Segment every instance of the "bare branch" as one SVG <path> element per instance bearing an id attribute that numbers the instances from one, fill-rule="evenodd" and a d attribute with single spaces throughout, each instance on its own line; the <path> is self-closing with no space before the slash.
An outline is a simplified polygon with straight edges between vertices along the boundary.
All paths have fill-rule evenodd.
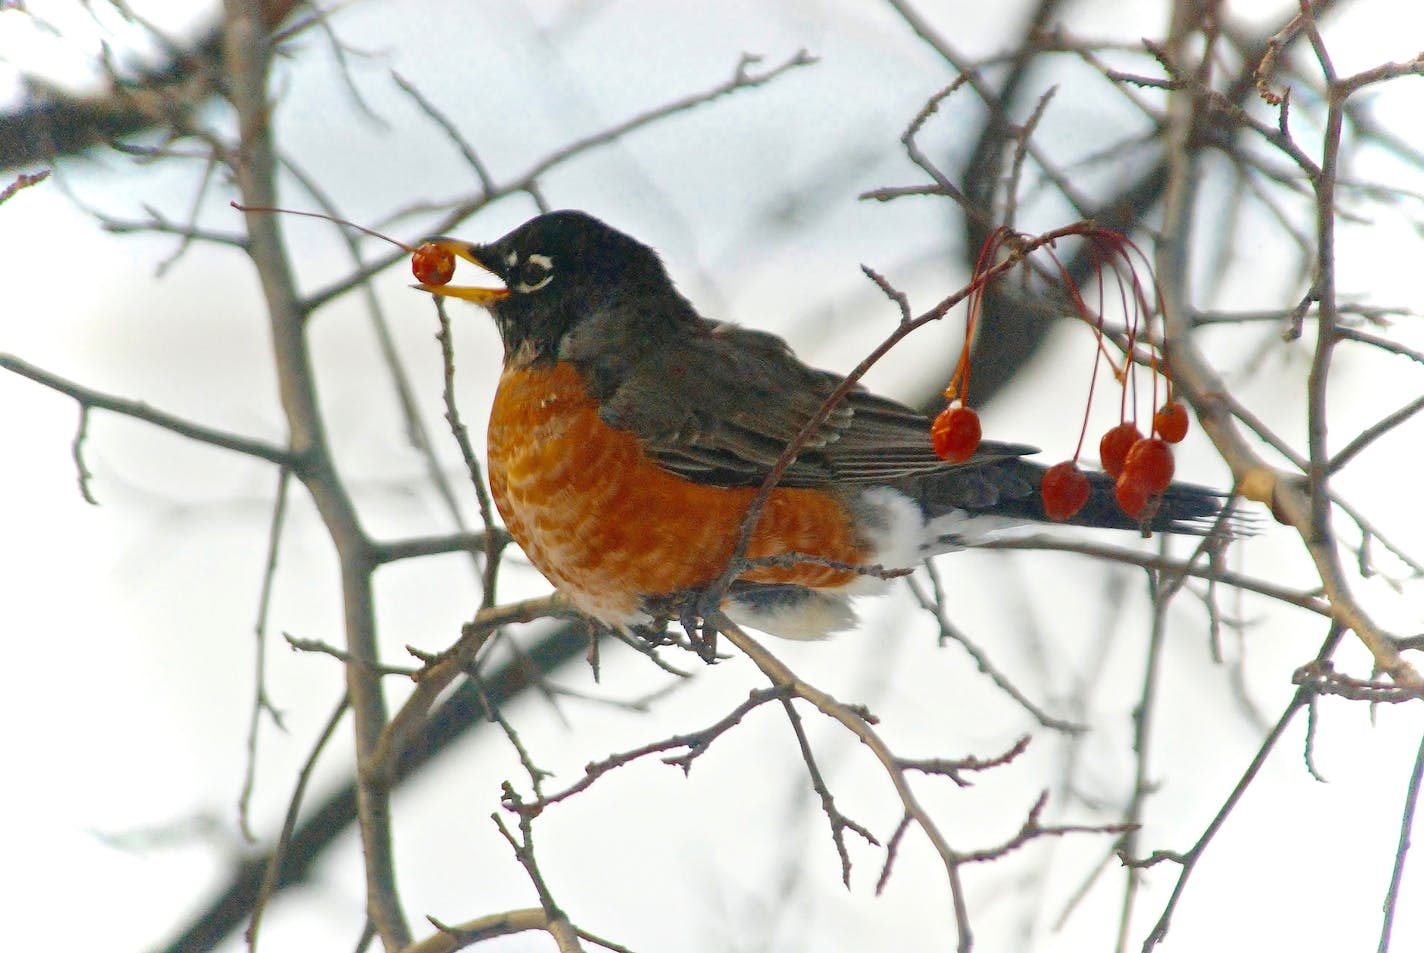
<path id="1" fill-rule="evenodd" d="M 502 817 L 496 812 L 490 816 L 501 834 L 510 845 L 538 893 L 542 908 L 548 919 L 546 930 L 555 939 L 560 953 L 581 953 L 582 949 L 578 936 L 566 916 L 557 905 L 539 867 L 535 856 L 532 829 L 532 815 L 520 812 L 519 817 L 520 838 L 516 839 L 505 824 Z M 504 789 L 506 801 L 518 802 L 518 798 L 512 787 L 506 784 Z"/>
<path id="2" fill-rule="evenodd" d="M 148 422 L 188 439 L 255 457 L 296 470 L 298 461 L 291 451 L 266 443 L 204 426 L 153 408 L 145 403 L 115 397 L 89 388 L 39 368 L 13 355 L 0 352 L 0 367 L 73 398 L 86 411 L 91 408 L 108 411 Z"/>
<path id="3" fill-rule="evenodd" d="M 442 397 L 445 407 L 445 418 L 459 447 L 477 500 L 484 531 L 484 564 L 482 576 L 481 609 L 493 608 L 496 600 L 496 584 L 502 545 L 490 493 L 486 488 L 481 468 L 456 405 L 454 379 L 455 372 L 453 336 L 443 297 L 432 296 L 439 322 L 438 339 L 441 351 L 444 383 Z"/>
<path id="4" fill-rule="evenodd" d="M 250 952 L 255 953 L 263 914 L 268 901 L 275 890 L 285 856 L 291 844 L 306 789 L 319 758 L 348 707 L 344 694 L 331 714 L 299 773 L 284 819 L 281 831 L 265 866 L 265 872 L 253 903 L 251 917 L 245 936 Z"/>
<path id="5" fill-rule="evenodd" d="M 239 823 L 245 837 L 251 842 L 257 839 L 250 828 L 250 801 L 255 784 L 258 737 L 262 713 L 267 712 L 279 728 L 283 727 L 281 714 L 272 702 L 266 687 L 266 644 L 267 624 L 276 574 L 281 535 L 284 527 L 290 475 L 289 471 L 283 468 L 278 471 L 278 480 L 268 536 L 268 545 L 254 631 L 254 688 L 246 744 L 246 762 L 241 793 L 239 797 Z"/>
<path id="6" fill-rule="evenodd" d="M 1128 824 L 1080 825 L 1045 825 L 1041 823 L 1041 816 L 1048 803 L 1048 792 L 1044 791 L 1032 807 L 1019 831 L 1006 842 L 994 848 L 968 853 L 963 856 L 964 863 L 995 861 L 1035 840 L 1047 837 L 1056 837 L 1080 833 L 1103 834 L 1121 834 L 1134 829 Z"/>
<path id="7" fill-rule="evenodd" d="M 920 827 L 943 863 L 947 875 L 958 938 L 958 949 L 964 953 L 972 948 L 972 940 L 965 897 L 959 871 L 962 858 L 946 841 L 934 821 L 918 801 L 897 758 L 862 714 L 799 678 L 779 660 L 718 611 L 709 621 L 758 667 L 773 685 L 790 691 L 842 725 L 865 744 L 884 768 L 909 818 Z M 900 841 L 892 837 L 888 851 L 893 851 Z"/>
<path id="8" fill-rule="evenodd" d="M 1378 953 L 1388 953 L 1394 917 L 1407 853 L 1410 846 L 1414 818 L 1419 798 L 1421 783 L 1424 779 L 1424 737 L 1421 741 L 1407 787 L 1404 807 L 1401 814 L 1400 831 L 1389 887 L 1386 894 Z"/>
<path id="9" fill-rule="evenodd" d="M 538 191 L 538 182 L 543 175 L 594 149 L 610 144 L 634 132 L 667 118 L 744 89 L 756 88 L 795 68 L 814 64 L 816 59 L 803 50 L 777 65 L 759 73 L 750 69 L 759 59 L 745 54 L 741 59 L 732 78 L 703 92 L 690 95 L 644 112 L 600 132 L 575 141 L 549 154 L 523 173 L 492 189 L 484 188 L 479 195 L 459 201 L 425 233 L 449 233 L 482 208 L 501 198 L 520 193 L 528 193 L 535 198 L 542 212 L 548 210 Z M 333 285 L 314 294 L 306 300 L 305 307 L 312 312 L 339 297 L 352 287 L 404 257 L 404 251 L 386 255 Z"/>
<path id="10" fill-rule="evenodd" d="M 686 776 L 690 771 L 692 762 L 709 748 L 712 742 L 740 723 L 748 713 L 771 701 L 788 698 L 791 691 L 788 687 L 778 686 L 773 688 L 753 691 L 748 698 L 711 726 L 695 732 L 676 735 L 624 752 L 611 755 L 600 761 L 587 763 L 583 777 L 566 788 L 551 795 L 538 795 L 534 801 L 507 801 L 506 807 L 536 816 L 549 806 L 565 800 L 587 789 L 606 773 L 651 755 L 683 749 L 683 753 L 662 758 L 663 763 L 680 767 Z"/>
<path id="11" fill-rule="evenodd" d="M 783 694 L 780 699 L 795 734 L 802 758 L 806 766 L 814 789 L 819 798 L 822 810 L 830 823 L 833 842 L 840 858 L 843 884 L 849 889 L 852 865 L 844 836 L 845 830 L 850 829 L 871 845 L 877 847 L 881 844 L 868 829 L 843 814 L 838 808 L 817 764 L 801 719 L 791 700 Z"/>
<path id="12" fill-rule="evenodd" d="M 501 626 L 567 612 L 566 604 L 558 597 L 546 597 L 482 610 L 473 621 L 463 627 L 461 638 L 449 649 L 428 661 L 413 677 L 416 687 L 399 711 L 384 727 L 371 753 L 365 776 L 370 785 L 385 788 L 392 782 L 399 759 L 429 713 L 436 700 L 455 678 L 462 674 L 490 636 Z"/>
<path id="13" fill-rule="evenodd" d="M 492 914 L 456 925 L 447 925 L 432 917 L 426 919 L 439 931 L 426 938 L 406 947 L 401 953 L 451 953 L 486 940 L 533 930 L 549 931 L 551 919 L 542 908 L 528 908 Z"/>
<path id="14" fill-rule="evenodd" d="M 943 586 L 933 563 L 926 561 L 924 568 L 931 581 L 933 597 L 926 595 L 913 579 L 907 579 L 907 584 L 919 605 L 935 619 L 940 631 L 940 645 L 952 641 L 958 643 L 973 660 L 977 668 L 1041 725 L 1050 729 L 1071 734 L 1083 731 L 1086 727 L 1051 716 L 1019 690 L 993 663 L 985 652 L 950 622 L 945 613 L 945 596 Z"/>
<path id="15" fill-rule="evenodd" d="M 1248 789 L 1296 714 L 1305 706 L 1310 695 L 1306 689 L 1300 688 L 1264 740 L 1232 791 L 1199 838 L 1186 853 L 1158 851 L 1143 861 L 1124 856 L 1121 860 L 1130 866 L 1150 866 L 1164 859 L 1175 860 L 1181 867 L 1176 884 L 1159 918 L 1143 944 L 1143 953 L 1150 953 L 1166 936 L 1175 909 L 1200 858 Z M 1339 624 L 1333 624 L 1316 656 L 1317 661 L 1327 659 L 1334 653 L 1345 630 Z"/>
<path id="16" fill-rule="evenodd" d="M 38 184 L 48 178 L 50 173 L 47 169 L 31 174 L 18 174 L 0 193 L 0 205 L 7 201 L 20 191 Z"/>

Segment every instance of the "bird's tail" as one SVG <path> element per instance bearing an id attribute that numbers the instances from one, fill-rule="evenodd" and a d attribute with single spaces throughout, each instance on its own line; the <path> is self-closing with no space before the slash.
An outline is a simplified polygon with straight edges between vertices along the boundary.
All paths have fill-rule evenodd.
<path id="1" fill-rule="evenodd" d="M 1101 471 L 1088 472 L 1090 498 L 1077 514 L 1061 522 L 1047 516 L 1039 489 L 1046 467 L 1020 458 L 1008 458 L 977 467 L 952 468 L 912 477 L 895 487 L 918 502 L 928 528 L 944 527 L 939 547 L 931 540 L 932 550 L 973 543 L 958 524 L 966 520 L 985 528 L 1036 523 L 1130 530 L 1142 530 L 1144 521 L 1150 531 L 1201 536 L 1235 536 L 1250 531 L 1238 514 L 1220 518 L 1229 494 L 1188 483 L 1173 483 L 1157 500 L 1149 502 L 1141 520 L 1126 514 L 1116 500 L 1114 479 Z"/>

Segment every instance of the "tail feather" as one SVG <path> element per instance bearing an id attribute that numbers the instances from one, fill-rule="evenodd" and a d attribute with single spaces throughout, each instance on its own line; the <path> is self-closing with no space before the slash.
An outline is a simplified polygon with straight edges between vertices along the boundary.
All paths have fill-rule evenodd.
<path id="1" fill-rule="evenodd" d="M 918 503 L 928 522 L 956 511 L 975 516 L 992 516 L 1017 521 L 1060 524 L 1046 515 L 1039 489 L 1046 467 L 1024 459 L 1008 459 L 984 466 L 955 468 L 914 476 L 895 485 Z M 1228 494 L 1190 483 L 1173 483 L 1164 493 L 1148 517 L 1148 530 L 1188 535 L 1239 535 L 1247 529 L 1237 516 L 1220 525 L 1219 516 Z M 1099 528 L 1139 530 L 1143 523 L 1123 512 L 1114 495 L 1115 481 L 1106 472 L 1087 472 L 1091 496 L 1081 511 L 1061 524 Z"/>

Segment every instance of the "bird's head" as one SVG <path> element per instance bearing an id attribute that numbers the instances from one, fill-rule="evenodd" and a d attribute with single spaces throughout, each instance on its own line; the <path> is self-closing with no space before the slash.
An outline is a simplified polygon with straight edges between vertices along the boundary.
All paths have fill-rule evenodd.
<path id="1" fill-rule="evenodd" d="M 431 241 L 492 274 L 505 284 L 502 288 L 423 284 L 415 286 L 432 294 L 469 300 L 491 311 L 503 339 L 507 361 L 515 358 L 522 363 L 557 360 L 568 347 L 570 333 L 596 322 L 611 327 L 598 329 L 600 338 L 609 338 L 607 331 L 631 330 L 646 318 L 666 320 L 682 313 L 686 305 L 674 289 L 655 251 L 582 211 L 562 210 L 539 215 L 491 244 L 474 244 L 450 237 Z M 616 344 L 617 332 L 605 343 Z"/>

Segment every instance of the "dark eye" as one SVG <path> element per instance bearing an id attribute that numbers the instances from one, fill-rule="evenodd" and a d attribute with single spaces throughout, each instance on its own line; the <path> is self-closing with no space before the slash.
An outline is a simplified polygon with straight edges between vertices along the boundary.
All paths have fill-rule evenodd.
<path id="1" fill-rule="evenodd" d="M 548 282 L 552 276 L 552 270 L 551 263 L 547 257 L 540 255 L 531 255 L 518 266 L 516 281 L 518 289 L 526 292 L 538 289 Z"/>

